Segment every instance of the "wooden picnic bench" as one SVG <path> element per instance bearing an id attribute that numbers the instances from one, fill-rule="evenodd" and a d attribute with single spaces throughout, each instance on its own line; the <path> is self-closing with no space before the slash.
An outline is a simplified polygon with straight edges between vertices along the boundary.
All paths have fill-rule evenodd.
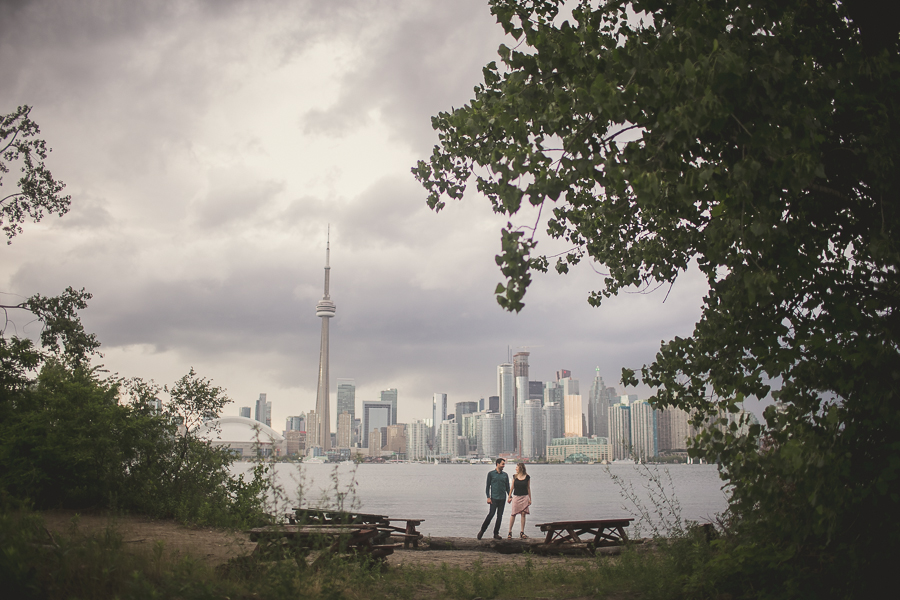
<path id="1" fill-rule="evenodd" d="M 321 550 L 322 554 L 351 553 L 369 556 L 373 558 L 382 559 L 390 554 L 400 545 L 381 544 L 385 534 L 376 526 L 369 524 L 322 524 L 318 525 L 286 525 L 262 527 L 250 530 L 250 540 L 258 543 L 255 553 L 261 555 L 271 555 L 277 549 L 288 549 L 291 553 L 304 555 L 313 550 Z"/>
<path id="2" fill-rule="evenodd" d="M 586 543 L 588 548 L 592 552 L 597 547 L 624 545 L 628 540 L 625 530 L 634 519 L 630 518 L 620 519 L 586 520 L 582 521 L 564 521 L 545 523 L 536 525 L 541 531 L 546 533 L 544 544 L 548 546 L 556 545 Z"/>
<path id="3" fill-rule="evenodd" d="M 388 523 L 388 517 L 385 515 L 363 513 L 333 509 L 323 509 L 299 507 L 292 508 L 293 514 L 288 515 L 289 523 L 294 524 L 383 524 Z"/>
<path id="4" fill-rule="evenodd" d="M 411 543 L 414 549 L 418 549 L 418 541 L 424 537 L 417 529 L 425 519 L 390 518 L 384 515 L 327 509 L 322 509 L 295 507 L 292 514 L 288 514 L 289 524 L 320 524 L 324 525 L 345 524 L 364 524 L 375 525 L 381 534 L 378 538 L 385 539 L 389 537 L 402 538 L 404 548 L 408 549 Z M 392 523 L 403 523 L 403 525 L 396 525 Z"/>
<path id="5" fill-rule="evenodd" d="M 424 536 L 416 529 L 425 519 L 415 519 L 391 518 L 387 520 L 387 525 L 379 525 L 379 529 L 388 531 L 391 537 L 396 537 L 403 538 L 404 549 L 408 549 L 411 543 L 414 549 L 418 549 L 418 542 Z M 405 525 L 397 526 L 391 524 L 395 522 L 405 523 Z"/>

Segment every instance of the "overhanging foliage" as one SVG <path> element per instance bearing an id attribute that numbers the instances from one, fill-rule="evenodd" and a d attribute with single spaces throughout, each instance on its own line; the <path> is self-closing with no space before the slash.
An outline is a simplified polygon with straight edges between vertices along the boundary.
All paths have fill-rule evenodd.
<path id="1" fill-rule="evenodd" d="M 557 262 L 559 272 L 587 257 L 610 273 L 588 299 L 593 305 L 631 286 L 673 282 L 695 260 L 710 286 L 692 336 L 663 343 L 654 363 L 640 369 L 639 379 L 657 389 L 654 404 L 692 409 L 698 418 L 736 409 L 746 397 L 778 398 L 782 410 L 766 409 L 766 426 L 708 432 L 694 450 L 721 462 L 723 477 L 733 484 L 732 508 L 748 531 L 782 545 L 812 573 L 827 573 L 828 556 L 841 556 L 854 567 L 841 584 L 826 576 L 822 585 L 854 585 L 872 573 L 880 550 L 900 546 L 897 518 L 872 522 L 872 515 L 889 515 L 900 498 L 900 314 L 900 232 L 898 107 L 900 92 L 897 27 L 881 27 L 867 3 L 789 0 L 583 2 L 566 8 L 558 1 L 493 0 L 490 5 L 501 26 L 519 42 L 517 48 L 500 47 L 501 65 L 489 64 L 470 104 L 432 119 L 441 141 L 429 159 L 412 170 L 429 192 L 429 206 L 440 211 L 447 199 L 461 199 L 470 182 L 512 221 L 525 203 L 544 207 L 549 235 L 570 241 L 576 250 Z M 509 226 L 502 231 L 502 253 L 496 258 L 507 281 L 498 286 L 498 300 L 505 309 L 519 311 L 533 270 L 544 271 L 550 264 L 526 229 Z M 625 369 L 624 382 L 637 383 L 635 372 Z"/>

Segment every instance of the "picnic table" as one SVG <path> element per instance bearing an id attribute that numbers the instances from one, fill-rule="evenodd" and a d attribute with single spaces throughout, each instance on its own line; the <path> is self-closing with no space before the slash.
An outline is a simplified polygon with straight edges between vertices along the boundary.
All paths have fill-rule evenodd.
<path id="1" fill-rule="evenodd" d="M 541 531 L 546 533 L 545 545 L 556 545 L 586 543 L 590 551 L 598 547 L 623 545 L 629 540 L 624 528 L 629 526 L 633 518 L 619 519 L 586 520 L 580 521 L 562 521 L 538 524 L 536 525 Z"/>
<path id="2" fill-rule="evenodd" d="M 391 518 L 385 515 L 328 509 L 295 507 L 292 514 L 288 514 L 289 524 L 319 524 L 323 525 L 346 524 L 364 524 L 375 525 L 383 538 L 391 537 L 402 538 L 404 547 L 408 549 L 410 544 L 417 550 L 419 540 L 424 537 L 417 529 L 425 519 Z"/>
<path id="3" fill-rule="evenodd" d="M 391 554 L 398 545 L 382 544 L 385 535 L 376 526 L 369 524 L 326 524 L 324 525 L 284 525 L 255 528 L 250 530 L 250 540 L 258 543 L 255 553 L 262 555 L 269 555 L 274 553 L 276 549 L 287 549 L 294 554 L 304 555 L 313 550 L 321 550 L 320 558 L 326 554 L 343 553 L 352 553 L 382 559 Z"/>

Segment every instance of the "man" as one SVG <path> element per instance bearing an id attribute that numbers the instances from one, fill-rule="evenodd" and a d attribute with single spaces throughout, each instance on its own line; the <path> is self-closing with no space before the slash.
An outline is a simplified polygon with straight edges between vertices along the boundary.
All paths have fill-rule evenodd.
<path id="1" fill-rule="evenodd" d="M 505 460 L 499 457 L 495 462 L 495 469 L 488 473 L 486 487 L 487 502 L 490 507 L 489 513 L 477 535 L 477 539 L 481 540 L 496 512 L 496 520 L 493 537 L 496 541 L 502 539 L 499 534 L 506 497 L 510 490 L 509 480 L 507 476 L 503 471 L 505 467 Z"/>

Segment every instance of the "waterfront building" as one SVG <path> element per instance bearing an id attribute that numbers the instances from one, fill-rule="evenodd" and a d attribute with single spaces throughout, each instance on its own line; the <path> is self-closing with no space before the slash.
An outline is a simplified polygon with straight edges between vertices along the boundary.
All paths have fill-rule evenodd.
<path id="1" fill-rule="evenodd" d="M 467 438 L 464 436 L 458 436 L 457 441 L 457 446 L 456 457 L 467 457 L 470 452 L 470 447 Z"/>
<path id="2" fill-rule="evenodd" d="M 265 424 L 256 420 L 238 416 L 224 416 L 205 421 L 199 425 L 195 433 L 198 438 L 207 441 L 214 447 L 228 447 L 237 458 L 253 458 L 277 456 L 285 449 L 285 440 L 283 436 Z"/>
<path id="3" fill-rule="evenodd" d="M 501 452 L 506 453 L 515 451 L 515 385 L 513 373 L 513 365 L 509 363 L 504 363 L 498 366 L 498 377 L 497 382 L 498 396 L 500 400 L 500 411 L 502 426 L 502 433 Z"/>
<path id="4" fill-rule="evenodd" d="M 427 456 L 427 442 L 429 427 L 424 420 L 417 420 L 407 426 L 407 456 L 408 460 L 424 460 Z"/>
<path id="5" fill-rule="evenodd" d="M 329 382 L 329 321 L 334 316 L 336 308 L 330 297 L 330 229 L 326 243 L 326 254 L 323 298 L 316 305 L 316 316 L 322 318 L 321 329 L 320 353 L 316 406 L 315 411 L 318 417 L 319 428 L 315 440 L 315 445 L 321 447 L 322 451 L 327 454 L 331 447 L 331 434 Z"/>
<path id="6" fill-rule="evenodd" d="M 458 436 L 457 431 L 457 425 L 455 421 L 445 420 L 440 424 L 439 433 L 438 454 L 452 457 L 457 456 L 457 440 Z"/>
<path id="7" fill-rule="evenodd" d="M 305 437 L 305 433 L 297 430 L 288 430 L 284 432 L 284 454 L 287 456 L 296 456 L 301 454 L 305 448 L 303 442 Z"/>
<path id="8" fill-rule="evenodd" d="M 241 417 L 250 419 L 251 417 L 251 407 L 241 407 L 240 410 L 240 415 Z"/>
<path id="9" fill-rule="evenodd" d="M 611 460 L 624 459 L 631 458 L 632 454 L 631 449 L 631 433 L 630 408 L 628 404 L 622 403 L 617 403 L 609 408 L 609 415 L 608 419 L 610 431 L 609 442 Z"/>
<path id="10" fill-rule="evenodd" d="M 397 410 L 398 392 L 396 388 L 390 388 L 390 389 L 381 391 L 380 396 L 380 400 L 384 402 L 390 402 L 392 411 L 391 416 L 392 420 L 391 424 L 397 424 Z"/>
<path id="11" fill-rule="evenodd" d="M 305 420 L 305 416 L 302 415 L 298 416 L 290 416 L 286 418 L 285 427 L 285 431 L 306 431 Z"/>
<path id="12" fill-rule="evenodd" d="M 372 431 L 378 431 L 380 439 L 381 428 L 385 428 L 391 424 L 391 403 L 379 401 L 364 401 L 362 404 L 362 414 L 364 438 L 362 442 L 363 447 L 371 447 L 370 436 Z M 384 444 L 379 439 L 378 447 L 379 451 Z"/>
<path id="13" fill-rule="evenodd" d="M 504 437 L 503 434 L 503 428 L 502 415 L 498 413 L 487 413 L 479 420 L 481 424 L 481 447 L 477 452 L 484 457 L 496 458 L 501 454 Z"/>
<path id="14" fill-rule="evenodd" d="M 392 453 L 401 454 L 406 454 L 407 450 L 406 424 L 400 424 L 393 424 L 387 427 L 387 442 L 385 448 Z"/>
<path id="15" fill-rule="evenodd" d="M 644 461 L 652 459 L 658 455 L 658 443 L 657 412 L 650 403 L 645 400 L 641 400 L 630 404 L 631 432 L 632 458 L 636 461 Z"/>
<path id="16" fill-rule="evenodd" d="M 321 423 L 318 414 L 313 409 L 307 413 L 306 422 L 306 446 L 307 450 L 315 447 L 322 448 L 318 445 L 321 439 Z"/>
<path id="17" fill-rule="evenodd" d="M 578 394 L 570 394 L 565 396 L 565 400 L 563 409 L 565 422 L 565 437 L 580 437 L 584 435 L 583 427 L 584 421 L 583 417 L 582 396 Z"/>
<path id="18" fill-rule="evenodd" d="M 565 432 L 563 415 L 561 405 L 555 402 L 545 403 L 542 410 L 543 416 L 543 424 L 544 446 L 549 446 L 552 439 L 564 437 Z"/>
<path id="19" fill-rule="evenodd" d="M 691 430 L 689 413 L 680 408 L 668 407 L 658 411 L 659 453 L 678 452 L 686 452 Z"/>
<path id="20" fill-rule="evenodd" d="M 369 456 L 376 457 L 381 455 L 381 433 L 379 429 L 373 429 L 365 434 L 368 442 L 367 448 Z"/>
<path id="21" fill-rule="evenodd" d="M 350 448 L 352 444 L 352 425 L 353 419 L 349 411 L 345 410 L 338 415 L 337 426 L 336 444 L 338 448 Z"/>
<path id="22" fill-rule="evenodd" d="M 482 412 L 474 412 L 463 414 L 461 419 L 457 419 L 460 429 L 460 434 L 466 438 L 470 447 L 473 449 L 477 448 L 477 422 Z"/>
<path id="23" fill-rule="evenodd" d="M 351 417 L 351 423 L 356 418 L 355 407 L 355 380 L 347 378 L 337 378 L 337 399 L 336 410 L 337 416 L 347 411 Z"/>
<path id="24" fill-rule="evenodd" d="M 555 438 L 551 440 L 546 449 L 547 462 L 601 462 L 610 460 L 610 454 L 608 440 L 602 437 L 583 437 L 571 437 Z"/>
<path id="25" fill-rule="evenodd" d="M 544 455 L 546 447 L 544 443 L 541 400 L 525 400 L 521 415 L 522 425 L 522 434 L 521 455 L 523 458 L 536 459 Z"/>

